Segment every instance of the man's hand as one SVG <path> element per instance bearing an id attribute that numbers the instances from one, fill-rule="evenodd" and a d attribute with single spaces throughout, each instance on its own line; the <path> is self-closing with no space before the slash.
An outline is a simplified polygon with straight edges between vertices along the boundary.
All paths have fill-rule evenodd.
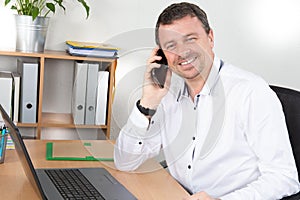
<path id="1" fill-rule="evenodd" d="M 189 197 L 183 199 L 186 200 L 219 200 L 221 199 L 217 199 L 213 198 L 210 196 L 205 192 L 199 192 L 197 193 L 192 195 Z"/>
<path id="2" fill-rule="evenodd" d="M 144 77 L 144 82 L 142 96 L 140 103 L 143 107 L 149 108 L 152 109 L 156 109 L 158 105 L 159 105 L 162 98 L 167 94 L 170 84 L 171 75 L 171 71 L 169 70 L 168 70 L 166 79 L 165 86 L 164 88 L 161 88 L 153 82 L 151 75 L 151 72 L 153 68 L 157 68 L 161 66 L 154 61 L 156 61 L 161 59 L 161 57 L 156 55 L 158 48 L 155 48 L 152 52 L 151 56 L 150 57 L 147 62 L 147 66 L 146 71 Z"/>

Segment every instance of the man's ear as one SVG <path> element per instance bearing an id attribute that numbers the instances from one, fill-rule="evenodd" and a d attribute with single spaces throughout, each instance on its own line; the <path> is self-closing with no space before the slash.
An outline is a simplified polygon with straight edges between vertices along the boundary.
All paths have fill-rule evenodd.
<path id="1" fill-rule="evenodd" d="M 211 28 L 208 34 L 208 38 L 210 43 L 211 48 L 215 47 L 214 46 L 214 36 L 213 31 Z"/>

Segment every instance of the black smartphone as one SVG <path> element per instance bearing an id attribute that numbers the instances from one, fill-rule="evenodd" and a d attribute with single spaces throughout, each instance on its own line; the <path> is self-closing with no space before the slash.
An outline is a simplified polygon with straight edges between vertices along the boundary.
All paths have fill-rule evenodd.
<path id="1" fill-rule="evenodd" d="M 151 74 L 153 80 L 160 88 L 164 88 L 165 80 L 166 80 L 166 76 L 168 69 L 168 65 L 166 57 L 164 54 L 162 49 L 158 49 L 157 53 L 155 54 L 162 57 L 162 59 L 158 61 L 154 61 L 162 66 L 158 67 L 160 68 L 156 68 L 152 69 Z"/>

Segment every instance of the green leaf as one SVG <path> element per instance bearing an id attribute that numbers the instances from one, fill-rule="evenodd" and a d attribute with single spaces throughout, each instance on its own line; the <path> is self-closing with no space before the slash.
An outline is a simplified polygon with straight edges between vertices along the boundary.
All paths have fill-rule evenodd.
<path id="1" fill-rule="evenodd" d="M 10 3 L 11 0 L 5 0 L 5 6 Z"/>
<path id="2" fill-rule="evenodd" d="M 62 2 L 63 4 L 63 0 L 54 0 L 65 12 L 66 8 L 63 6 Z"/>
<path id="3" fill-rule="evenodd" d="M 46 3 L 46 7 L 54 13 L 55 13 L 55 5 L 52 3 Z"/>
<path id="4" fill-rule="evenodd" d="M 37 7 L 33 7 L 32 10 L 32 20 L 35 20 L 36 18 L 39 14 L 39 9 Z"/>
<path id="5" fill-rule="evenodd" d="M 54 0 L 56 3 L 61 4 L 63 3 L 63 0 Z"/>
<path id="6" fill-rule="evenodd" d="M 86 15 L 86 20 L 89 16 L 89 13 L 90 9 L 88 5 L 86 4 L 85 0 L 78 0 L 78 2 L 80 2 L 84 7 L 86 11 L 87 17 Z"/>
<path id="7" fill-rule="evenodd" d="M 12 10 L 17 10 L 17 7 L 13 5 L 11 7 Z"/>

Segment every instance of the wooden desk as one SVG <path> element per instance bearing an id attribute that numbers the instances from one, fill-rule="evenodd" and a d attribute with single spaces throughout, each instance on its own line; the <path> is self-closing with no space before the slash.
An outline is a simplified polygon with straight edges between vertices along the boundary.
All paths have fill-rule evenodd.
<path id="1" fill-rule="evenodd" d="M 177 199 L 182 199 L 188 195 L 186 191 L 163 169 L 157 163 L 151 162 L 141 167 L 137 172 L 133 173 L 122 172 L 115 169 L 112 162 L 84 161 L 49 161 L 45 160 L 46 140 L 24 140 L 35 168 L 46 168 L 69 167 L 104 167 L 121 183 L 140 200 L 154 200 Z M 27 178 L 25 174 L 15 150 L 7 150 L 4 163 L 0 165 L 0 198 L 8 200 L 28 200 L 34 200 L 38 198 Z M 79 141 L 69 141 L 72 142 L 81 142 Z"/>

